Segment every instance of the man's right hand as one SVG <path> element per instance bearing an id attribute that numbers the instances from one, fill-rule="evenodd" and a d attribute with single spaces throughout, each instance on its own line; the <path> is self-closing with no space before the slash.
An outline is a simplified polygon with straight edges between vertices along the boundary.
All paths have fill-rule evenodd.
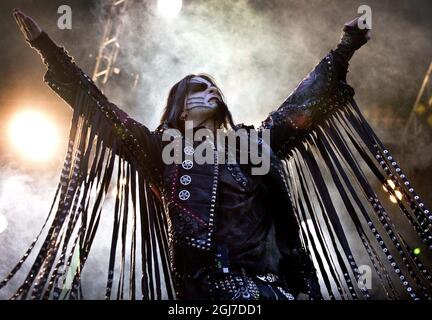
<path id="1" fill-rule="evenodd" d="M 19 9 L 14 9 L 13 11 L 13 15 L 15 20 L 24 36 L 28 41 L 32 41 L 36 39 L 42 32 L 42 30 L 36 22 L 30 17 L 25 14 Z"/>

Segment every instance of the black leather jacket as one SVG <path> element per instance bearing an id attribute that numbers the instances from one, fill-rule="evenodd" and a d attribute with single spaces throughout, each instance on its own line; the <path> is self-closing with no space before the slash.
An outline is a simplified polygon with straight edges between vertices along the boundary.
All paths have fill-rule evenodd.
<path id="1" fill-rule="evenodd" d="M 77 92 L 91 96 L 102 113 L 111 121 L 115 133 L 128 149 L 131 157 L 137 159 L 148 179 L 154 186 L 163 204 L 168 218 L 171 265 L 177 282 L 199 277 L 203 274 L 228 268 L 235 269 L 243 268 L 252 273 L 275 272 L 284 275 L 295 294 L 301 291 L 319 295 L 315 270 L 309 256 L 300 243 L 298 226 L 281 160 L 289 155 L 297 143 L 335 108 L 342 106 L 353 96 L 353 90 L 345 82 L 349 58 L 359 45 L 354 41 L 342 41 L 335 50 L 331 50 L 276 111 L 272 112 L 257 130 L 271 129 L 271 170 L 266 176 L 251 176 L 248 166 L 183 163 L 179 165 L 164 165 L 161 158 L 164 143 L 161 138 L 165 127 L 161 125 L 156 131 L 151 131 L 111 103 L 106 98 L 96 87 L 90 78 L 77 67 L 64 49 L 55 45 L 47 35 L 43 34 L 30 44 L 38 49 L 48 67 L 44 81 L 73 108 Z"/>

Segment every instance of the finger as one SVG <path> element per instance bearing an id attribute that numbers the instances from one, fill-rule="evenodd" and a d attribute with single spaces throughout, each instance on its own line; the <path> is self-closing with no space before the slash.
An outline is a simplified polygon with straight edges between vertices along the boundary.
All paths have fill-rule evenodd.
<path id="1" fill-rule="evenodd" d="M 21 32 L 25 35 L 25 30 L 23 26 L 22 21 L 21 21 L 19 16 L 16 13 L 14 16 L 15 21 Z"/>
<path id="2" fill-rule="evenodd" d="M 18 19 L 20 26 L 21 30 L 27 39 L 28 40 L 30 40 L 30 33 L 26 26 L 26 24 L 22 15 L 20 14 L 18 14 Z"/>
<path id="3" fill-rule="evenodd" d="M 22 17 L 23 15 L 23 14 L 18 8 L 15 12 L 15 13 L 18 17 Z"/>
<path id="4" fill-rule="evenodd" d="M 25 29 L 28 36 L 28 39 L 31 40 L 30 37 L 32 36 L 31 27 L 28 22 L 28 17 L 24 14 L 23 13 L 22 18 L 23 25 Z"/>
<path id="5" fill-rule="evenodd" d="M 18 10 L 15 15 L 20 22 L 23 23 L 23 17 L 22 12 L 21 14 Z"/>
<path id="6" fill-rule="evenodd" d="M 20 19 L 20 15 L 19 11 L 14 11 L 13 14 L 14 18 L 18 21 Z"/>
<path id="7" fill-rule="evenodd" d="M 346 23 L 345 22 L 345 26 L 353 27 L 358 26 L 358 24 L 360 17 L 357 17 L 352 20 Z"/>
<path id="8" fill-rule="evenodd" d="M 33 18 L 27 15 L 24 15 L 24 18 L 25 24 L 27 28 L 31 33 L 32 36 L 35 37 L 42 32 L 41 28 L 39 26 Z"/>
<path id="9" fill-rule="evenodd" d="M 22 19 L 24 21 L 29 17 L 21 11 L 19 11 L 18 15 L 19 13 L 19 15 Z"/>
<path id="10" fill-rule="evenodd" d="M 21 9 L 17 9 L 17 11 L 20 15 L 25 16 L 25 14 Z"/>
<path id="11" fill-rule="evenodd" d="M 23 26 L 23 21 L 21 20 L 21 16 L 17 13 L 15 16 L 16 21 L 19 26 L 21 30 L 22 31 L 24 32 L 25 30 Z"/>
<path id="12" fill-rule="evenodd" d="M 22 14 L 18 14 L 18 18 L 20 23 L 21 29 L 24 31 L 22 32 L 28 33 L 27 26 L 26 28 L 26 23 Z"/>
<path id="13" fill-rule="evenodd" d="M 30 25 L 32 29 L 36 34 L 41 32 L 42 31 L 40 27 L 33 18 L 29 17 L 28 16 L 29 25 Z"/>
<path id="14" fill-rule="evenodd" d="M 17 24 L 19 24 L 18 17 L 16 12 L 13 12 L 12 14 L 14 19 Z"/>
<path id="15" fill-rule="evenodd" d="M 12 12 L 12 15 L 16 21 L 17 18 L 17 11 L 15 8 Z"/>
<path id="16" fill-rule="evenodd" d="M 23 21 L 23 17 L 21 13 L 19 12 L 17 12 L 16 15 L 17 19 L 21 22 L 23 22 L 22 19 Z"/>
<path id="17" fill-rule="evenodd" d="M 27 19 L 30 17 L 28 16 L 23 12 L 20 10 L 18 10 L 18 14 L 21 18 L 21 21 L 22 19 L 24 25 L 27 25 L 28 24 Z"/>
<path id="18" fill-rule="evenodd" d="M 36 24 L 34 22 L 30 17 L 26 16 L 24 20 L 25 20 L 26 25 L 28 29 L 32 34 L 36 32 L 37 30 Z"/>

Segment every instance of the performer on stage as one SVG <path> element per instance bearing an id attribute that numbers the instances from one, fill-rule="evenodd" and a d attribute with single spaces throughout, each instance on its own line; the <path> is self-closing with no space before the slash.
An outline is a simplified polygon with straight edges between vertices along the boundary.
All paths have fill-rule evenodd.
<path id="1" fill-rule="evenodd" d="M 49 86 L 74 109 L 68 150 L 54 206 L 49 218 L 49 231 L 25 281 L 13 298 L 82 298 L 81 276 L 97 230 L 102 206 L 113 172 L 117 168 L 117 196 L 105 298 L 135 298 L 138 291 L 144 299 L 163 298 L 198 299 L 294 300 L 302 292 L 312 299 L 322 299 L 321 290 L 326 290 L 329 297 L 356 299 L 360 293 L 366 298 L 370 297 L 367 288 L 354 288 L 361 275 L 349 242 L 329 193 L 318 160 L 326 165 L 369 256 L 379 267 L 375 270 L 383 279 L 383 285 L 390 298 L 392 282 L 381 269 L 377 248 L 387 248 L 374 224 L 381 221 L 397 253 L 403 256 L 400 244 L 407 248 L 403 240 L 392 236 L 385 212 L 376 208 L 381 204 L 357 164 L 352 152 L 358 152 L 375 171 L 384 185 L 389 178 L 378 171 L 385 166 L 397 184 L 407 188 L 404 194 L 408 203 L 416 196 L 401 179 L 405 178 L 364 121 L 353 100 L 354 91 L 346 82 L 348 64 L 354 53 L 368 41 L 370 30 L 359 28 L 358 18 L 346 23 L 339 44 L 328 53 L 278 108 L 271 112 L 259 128 L 234 123 L 221 91 L 211 76 L 203 74 L 186 76 L 171 88 L 159 127 L 153 131 L 133 119 L 106 98 L 87 75 L 76 65 L 64 49 L 56 45 L 34 20 L 19 10 L 14 10 L 14 17 L 29 44 L 39 52 L 48 68 L 45 79 Z M 193 121 L 193 133 L 204 128 L 216 134 L 216 129 L 270 131 L 270 171 L 264 175 L 252 175 L 252 164 L 228 163 L 197 164 L 193 159 L 167 165 L 162 158 L 164 148 L 169 142 L 162 138 L 167 129 L 179 129 L 183 156 L 192 156 L 202 142 L 186 140 L 185 121 Z M 422 297 L 428 297 L 420 275 L 413 273 L 405 286 L 411 298 L 418 298 L 410 281 L 415 282 Z M 414 225 L 419 225 L 428 214 L 416 198 L 409 210 L 416 210 Z M 360 194 L 349 184 L 348 172 L 359 182 L 364 198 L 374 206 L 366 210 Z M 65 269 L 74 274 L 71 288 L 65 291 L 62 278 Z M 38 240 L 36 239 L 25 256 L 0 286 L 4 286 L 19 269 Z M 333 244 L 334 256 L 325 251 L 324 242 Z M 397 274 L 398 262 L 391 257 L 388 262 Z M 79 257 L 79 267 L 72 269 L 71 264 L 74 255 Z M 316 235 L 308 225 L 299 226 L 305 220 L 312 221 Z M 318 284 L 317 267 L 321 275 L 325 289 Z M 317 243 L 321 244 L 324 255 L 317 251 Z M 429 227 L 421 225 L 422 232 L 430 232 Z M 141 272 L 142 279 L 136 280 L 136 272 Z M 122 259 L 116 260 L 120 247 Z M 90 201 L 90 194 L 95 196 L 96 202 Z M 322 235 L 324 228 L 331 236 Z M 378 241 L 372 247 L 370 239 Z M 213 156 L 218 160 L 216 147 Z M 137 245 L 142 252 L 136 255 Z M 362 226 L 370 227 L 367 233 Z"/>

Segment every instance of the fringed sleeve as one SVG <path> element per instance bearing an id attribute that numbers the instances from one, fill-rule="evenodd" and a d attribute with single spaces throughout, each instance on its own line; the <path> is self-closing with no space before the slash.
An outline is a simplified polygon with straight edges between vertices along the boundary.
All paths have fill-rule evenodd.
<path id="1" fill-rule="evenodd" d="M 347 105 L 348 101 L 353 98 L 354 91 L 346 82 L 349 62 L 355 51 L 367 42 L 367 29 L 361 29 L 356 25 L 344 27 L 342 37 L 335 50 L 331 50 L 318 64 L 288 97 L 276 111 L 270 113 L 268 117 L 262 123 L 261 129 L 270 129 L 272 150 L 280 157 L 284 157 L 309 133 L 335 111 Z"/>
<path id="2" fill-rule="evenodd" d="M 31 42 L 30 45 L 39 51 L 48 69 L 44 77 L 45 82 L 64 100 L 75 110 L 78 103 L 83 108 L 89 123 L 96 113 L 100 116 L 104 117 L 108 125 L 112 127 L 113 138 L 119 139 L 127 151 L 129 158 L 137 161 L 146 173 L 148 179 L 157 184 L 161 181 L 162 160 L 161 159 L 161 138 L 158 132 L 152 132 L 146 127 L 128 116 L 125 112 L 109 101 L 103 93 L 99 90 L 90 77 L 79 68 L 63 47 L 57 46 L 44 31 L 40 36 Z"/>
<path id="3" fill-rule="evenodd" d="M 432 215 L 392 155 L 376 135 L 362 115 L 353 98 L 353 90 L 347 85 L 345 80 L 348 63 L 355 49 L 361 45 L 362 34 L 355 30 L 352 36 L 344 36 L 337 48 L 329 53 L 287 99 L 279 109 L 271 114 L 263 123 L 262 128 L 271 129 L 271 147 L 283 161 L 283 175 L 287 180 L 295 215 L 300 224 L 300 238 L 314 264 L 324 299 L 431 299 L 432 289 L 432 275 L 430 267 L 425 264 L 426 255 L 419 254 L 432 248 Z M 288 210 L 280 210 L 274 217 L 280 222 Z M 316 282 L 314 272 L 309 272 L 309 279 Z M 304 280 L 309 281 L 306 273 Z"/>
<path id="4" fill-rule="evenodd" d="M 279 156 L 284 157 L 312 130 L 314 126 L 322 122 L 333 111 L 346 105 L 348 100 L 353 97 L 354 91 L 345 81 L 348 66 L 348 62 L 344 56 L 336 49 L 329 52 L 314 69 L 298 86 L 295 90 L 276 111 L 270 113 L 267 119 L 264 120 L 261 127 L 263 129 L 270 129 L 270 138 L 272 150 Z"/>
<path id="5" fill-rule="evenodd" d="M 57 47 L 44 33 L 30 44 L 38 49 L 48 67 L 45 79 L 53 90 L 61 96 L 73 109 L 67 151 L 57 190 L 47 218 L 41 230 L 19 262 L 0 284 L 0 289 L 10 285 L 14 293 L 12 299 L 83 299 L 82 274 L 95 242 L 105 251 L 98 256 L 97 263 L 107 257 L 106 273 L 92 271 L 91 286 L 106 282 L 105 291 L 96 298 L 115 299 L 174 299 L 174 292 L 168 256 L 167 220 L 157 192 L 152 191 L 161 184 L 161 149 L 159 133 L 150 132 L 147 128 L 127 116 L 124 112 L 108 101 L 87 75 L 78 68 L 63 48 Z M 93 241 L 100 232 L 111 236 L 110 241 Z M 10 280 L 16 276 L 22 281 L 16 289 Z M 106 201 L 110 210 L 106 210 Z"/>
<path id="6" fill-rule="evenodd" d="M 347 105 L 348 101 L 353 97 L 354 91 L 346 82 L 346 76 L 348 69 L 348 62 L 355 50 L 365 43 L 365 37 L 366 31 L 359 32 L 355 29 L 345 28 L 343 37 L 335 50 L 330 51 L 288 97 L 278 109 L 270 114 L 258 130 L 266 129 L 270 130 L 270 144 L 273 151 L 277 156 L 283 159 L 289 156 L 293 151 L 315 127 L 323 123 L 325 119 L 335 111 Z M 282 230 L 282 225 L 287 223 L 287 213 L 279 210 L 273 214 L 278 230 L 278 244 L 282 254 L 281 269 L 293 279 L 298 278 L 295 284 L 299 291 L 308 294 L 310 299 L 321 299 L 317 276 L 308 249 L 308 240 L 303 237 L 304 247 L 299 240 L 295 245 L 291 243 L 293 237 Z M 297 204 L 303 206 L 310 206 L 309 202 Z M 325 285 L 330 287 L 330 282 L 326 278 Z M 322 260 L 318 260 L 318 265 L 323 266 Z M 303 221 L 303 217 L 298 216 L 298 221 Z M 296 223 L 292 220 L 290 224 Z"/>

